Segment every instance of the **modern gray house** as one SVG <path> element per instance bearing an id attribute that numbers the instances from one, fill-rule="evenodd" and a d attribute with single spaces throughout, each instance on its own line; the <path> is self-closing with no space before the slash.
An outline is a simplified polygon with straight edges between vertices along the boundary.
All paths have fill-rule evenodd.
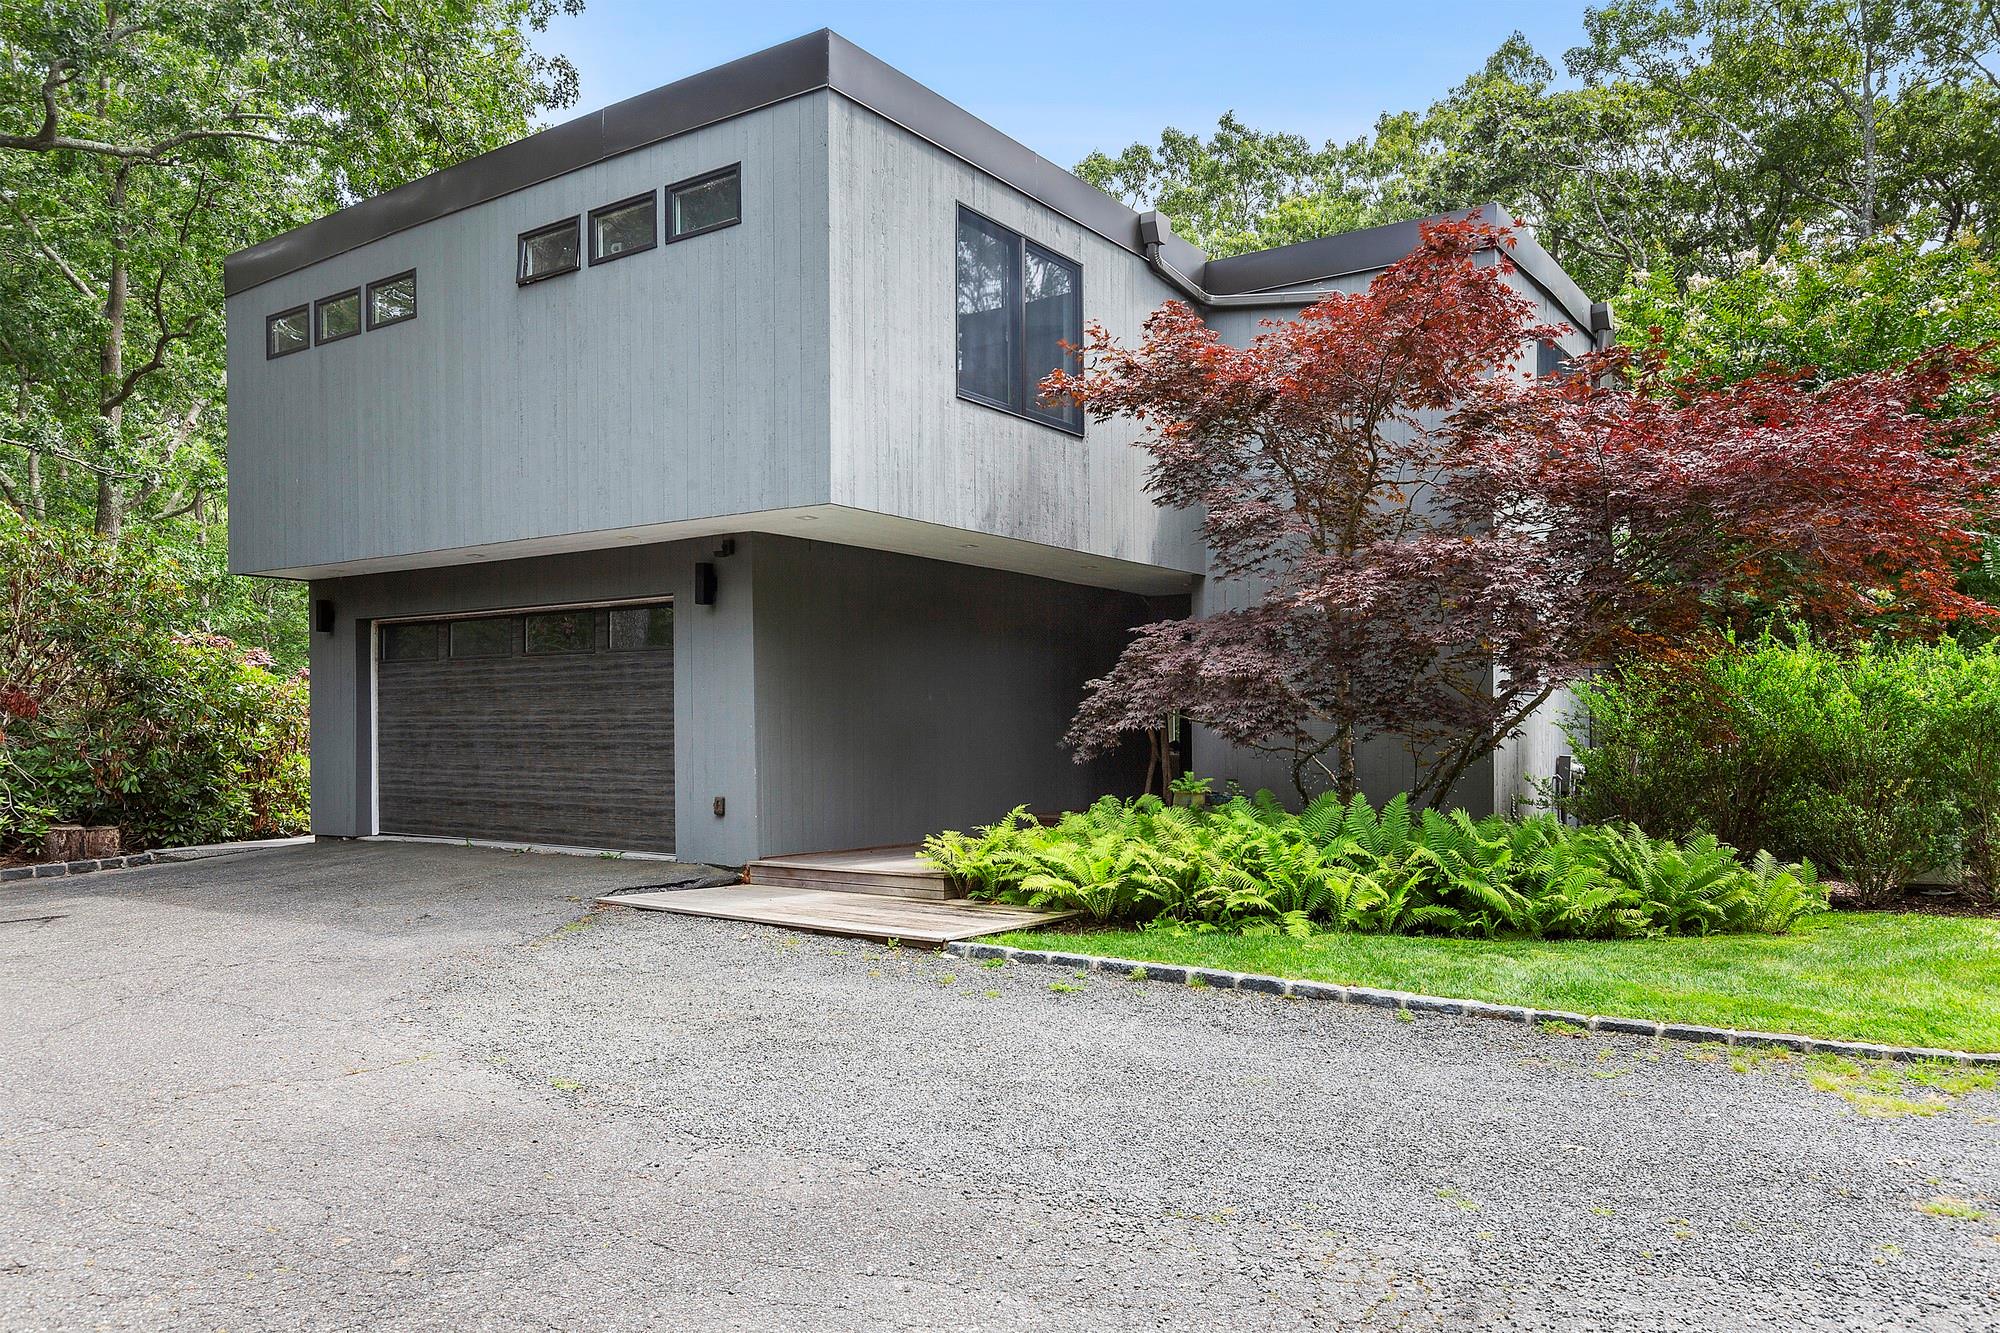
<path id="1" fill-rule="evenodd" d="M 658 852 L 731 865 L 769 854 L 911 842 L 934 830 L 990 821 L 1017 804 L 1054 812 L 1139 786 L 1143 754 L 1078 766 L 1060 742 L 1086 681 L 1108 669 L 1134 625 L 1223 607 L 1243 592 L 1207 578 L 1193 519 L 1150 502 L 1134 428 L 1038 404 L 1033 388 L 1090 319 L 1129 339 L 1166 299 L 1192 300 L 1234 342 L 1330 290 L 1355 290 L 1416 243 L 1412 222 L 1217 261 L 840 38 L 823 30 L 577 119 L 269 240 L 227 261 L 232 570 L 311 582 L 313 829 L 322 836 L 399 835 Z M 1541 248 L 1523 236 L 1514 278 L 1583 351 L 1606 321 Z M 1466 805 L 1491 809 L 1552 770 L 1559 736 L 1541 726 L 1465 784 Z M 1193 760 L 1202 774 L 1283 788 L 1281 767 L 1196 735 Z M 1366 757 L 1371 781 L 1386 792 L 1408 784 L 1407 761 L 1387 746 Z"/>

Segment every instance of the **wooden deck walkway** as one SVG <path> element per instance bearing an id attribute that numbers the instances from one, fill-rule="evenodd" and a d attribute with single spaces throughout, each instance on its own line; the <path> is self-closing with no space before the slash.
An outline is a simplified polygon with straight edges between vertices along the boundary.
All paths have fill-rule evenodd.
<path id="1" fill-rule="evenodd" d="M 762 884 L 744 884 L 702 889 L 627 893 L 597 899 L 598 904 L 779 926 L 800 931 L 848 936 L 936 949 L 948 942 L 1050 924 L 1075 917 L 1075 912 L 1051 912 L 957 898 L 944 901 L 925 901 L 874 893 Z"/>

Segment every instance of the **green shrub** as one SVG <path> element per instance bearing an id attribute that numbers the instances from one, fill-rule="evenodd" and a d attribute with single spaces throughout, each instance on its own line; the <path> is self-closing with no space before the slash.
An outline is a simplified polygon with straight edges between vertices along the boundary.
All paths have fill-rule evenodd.
<path id="1" fill-rule="evenodd" d="M 307 825 L 307 684 L 303 673 L 276 673 L 260 652 L 246 653 L 224 637 L 175 631 L 190 620 L 189 583 L 176 560 L 138 547 L 0 522 L 0 808 L 0 849 L 36 844 L 51 822 L 116 823 L 132 848 L 300 832 Z"/>
<path id="2" fill-rule="evenodd" d="M 1933 692 L 1933 757 L 1940 762 L 1955 795 L 1959 821 L 1961 863 L 1968 883 L 2000 901 L 2000 649 L 1991 643 L 1978 650 L 1968 650 L 1956 641 L 1944 641 L 1926 650 L 1924 657 L 1939 682 Z"/>
<path id="3" fill-rule="evenodd" d="M 1109 797 L 1044 829 L 1020 810 L 974 834 L 942 833 L 926 841 L 924 853 L 976 897 L 1082 911 L 1099 924 L 1159 921 L 1192 928 L 1307 933 L 1315 929 L 1486 937 L 1587 938 L 1736 931 L 1782 932 L 1802 915 L 1824 909 L 1825 899 L 1810 865 L 1782 866 L 1766 854 L 1747 867 L 1710 834 L 1674 841 L 1649 837 L 1632 826 L 1570 828 L 1553 817 L 1473 819 L 1462 811 L 1412 813 L 1402 795 L 1378 810 L 1360 796 L 1348 803 L 1323 795 L 1295 817 L 1264 792 L 1207 810 L 1167 806 L 1151 795 L 1127 802 Z"/>
<path id="4" fill-rule="evenodd" d="M 1963 859 L 1968 877 L 1990 887 L 1994 882 L 1995 814 L 2000 808 L 2000 657 L 1993 646 L 1971 651 L 1954 641 L 1840 652 L 1804 639 L 1792 644 L 1769 636 L 1744 648 L 1731 647 L 1684 669 L 1636 664 L 1605 674 L 1580 691 L 1589 724 L 1571 735 L 1587 771 L 1574 808 L 1584 819 L 1629 821 L 1655 835 L 1681 837 L 1705 828 L 1730 843 L 1831 867 L 1868 895 L 1880 895 L 1926 872 L 1948 872 Z"/>

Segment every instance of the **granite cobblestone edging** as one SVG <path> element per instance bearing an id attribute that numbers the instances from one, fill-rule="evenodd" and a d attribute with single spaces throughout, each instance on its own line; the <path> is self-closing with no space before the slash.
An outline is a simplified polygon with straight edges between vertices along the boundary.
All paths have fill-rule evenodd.
<path id="1" fill-rule="evenodd" d="M 75 860 L 64 862 L 49 862 L 0 868 L 0 883 L 13 883 L 27 880 L 57 877 L 133 867 L 154 863 L 159 857 L 156 852 L 146 851 L 113 857 Z"/>
<path id="2" fill-rule="evenodd" d="M 1021 964 L 1045 964 L 1129 978 L 1407 1011 L 1412 1014 L 1482 1018 L 1525 1025 L 1554 1021 L 1589 1031 L 1671 1040 L 1790 1050 L 1795 1052 L 1905 1061 L 1933 1059 L 1982 1066 L 2000 1066 L 2000 1054 L 1826 1039 L 1795 1034 L 1760 1032 L 1614 1016 L 1592 1015 L 1458 998 L 1432 996 L 1383 989 L 1100 956 L 1024 949 L 975 941 L 953 941 L 944 945 L 944 953 L 969 959 L 1000 959 Z"/>

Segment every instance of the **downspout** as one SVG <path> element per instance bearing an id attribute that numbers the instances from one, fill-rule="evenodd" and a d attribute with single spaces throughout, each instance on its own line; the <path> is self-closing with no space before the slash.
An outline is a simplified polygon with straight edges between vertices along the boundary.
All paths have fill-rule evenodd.
<path id="1" fill-rule="evenodd" d="M 1607 350 L 1615 340 L 1615 324 L 1609 303 L 1597 302 L 1590 307 L 1590 333 L 1594 350 L 1599 351 Z"/>

